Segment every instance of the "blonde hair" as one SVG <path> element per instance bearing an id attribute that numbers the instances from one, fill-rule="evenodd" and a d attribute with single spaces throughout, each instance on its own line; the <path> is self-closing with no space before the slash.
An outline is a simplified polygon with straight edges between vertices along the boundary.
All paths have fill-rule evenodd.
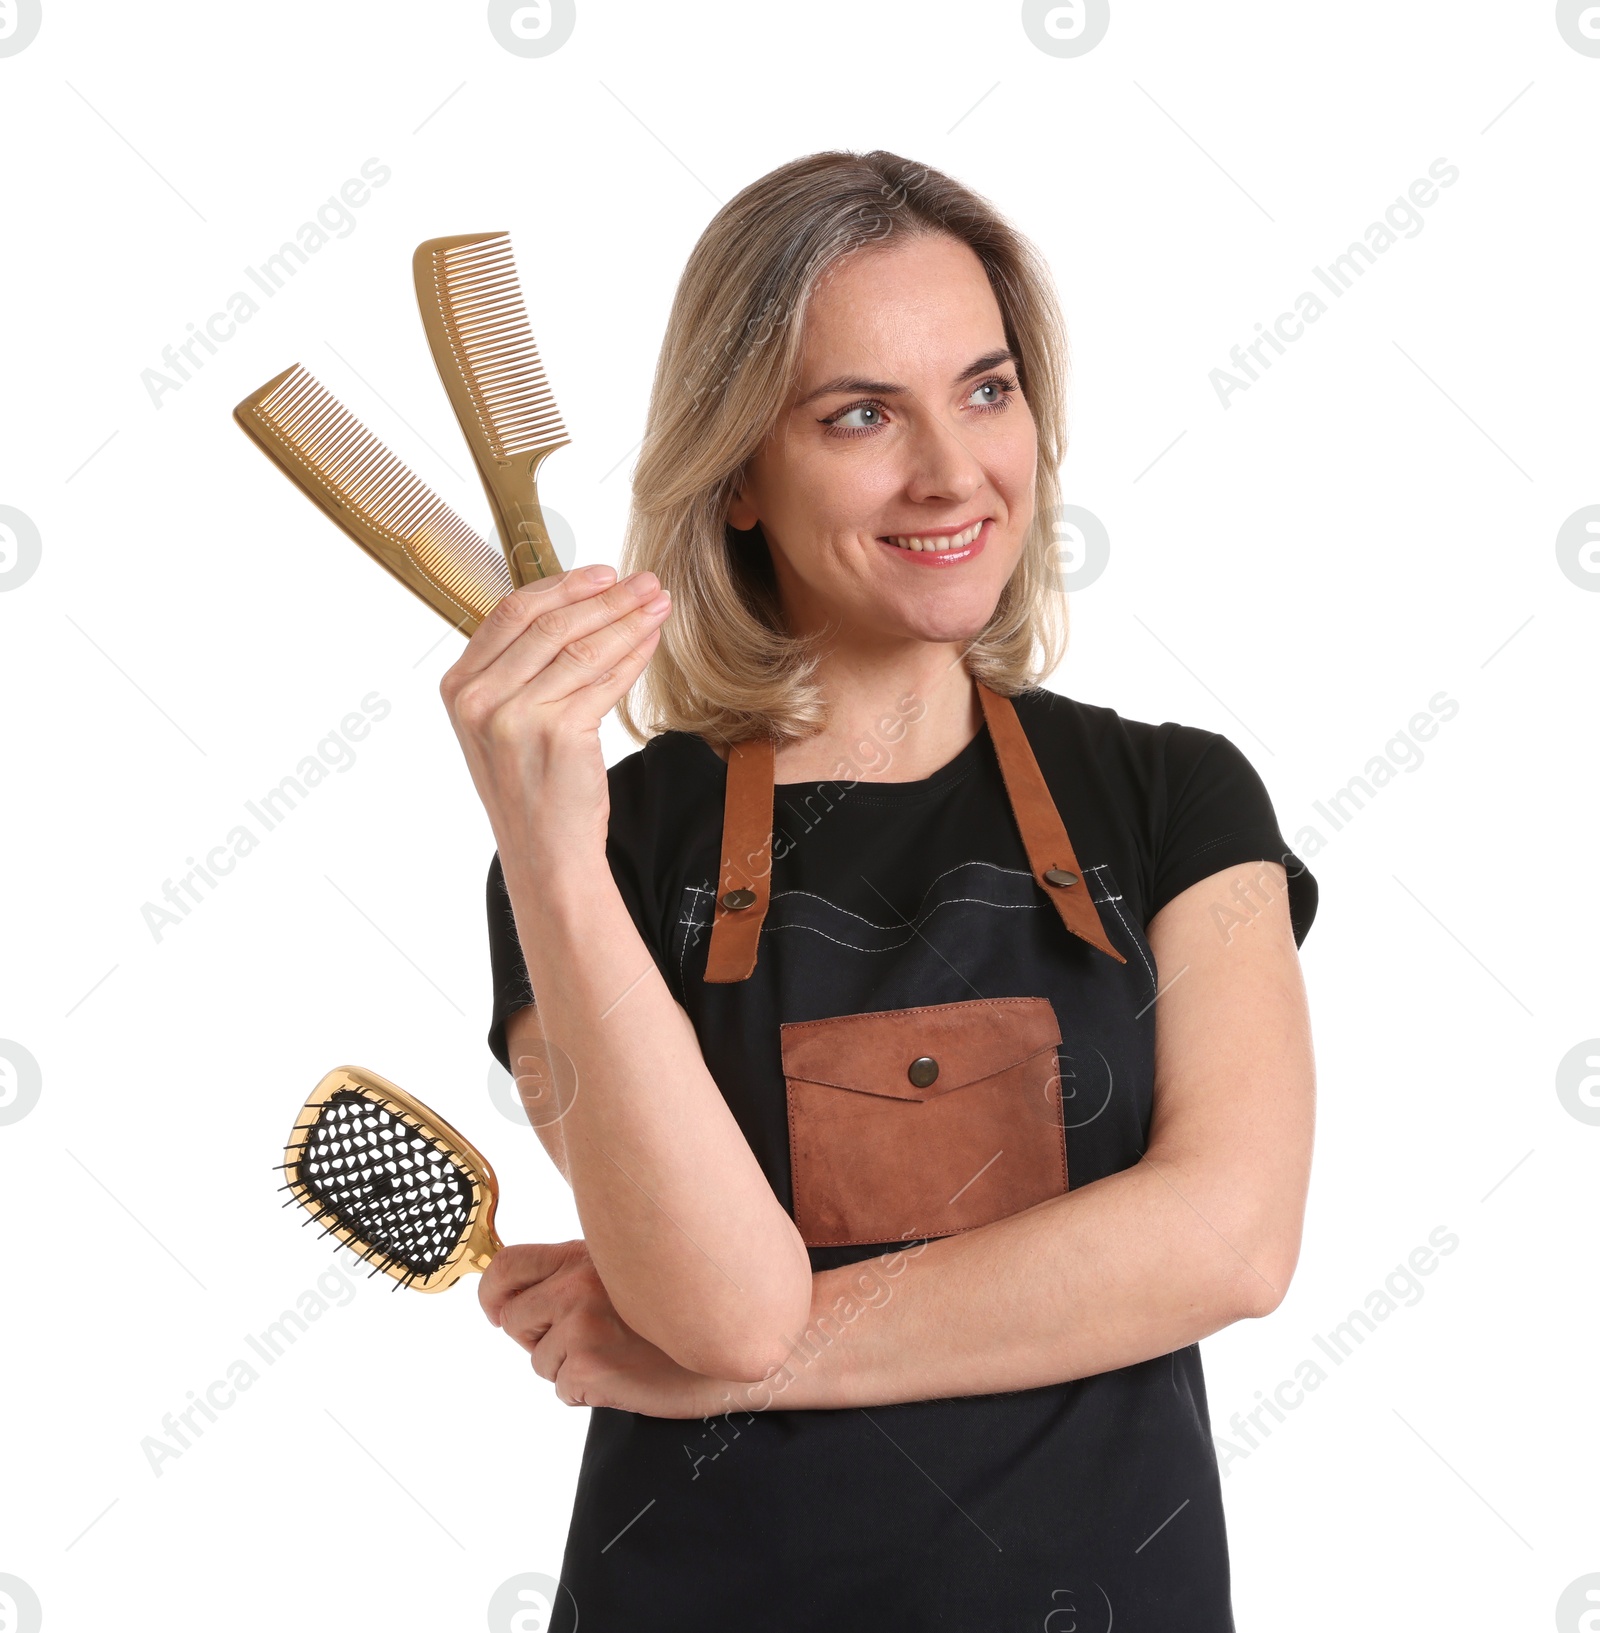
<path id="1" fill-rule="evenodd" d="M 1007 696 L 1029 689 L 1057 666 L 1066 648 L 1067 622 L 1052 537 L 1065 444 L 1066 336 L 1048 269 L 1037 251 L 988 202 L 944 174 L 887 152 L 829 151 L 796 159 L 747 186 L 713 217 L 688 259 L 675 296 L 655 374 L 621 562 L 622 575 L 648 568 L 673 595 L 673 609 L 647 668 L 616 707 L 625 729 L 639 743 L 664 730 L 689 731 L 721 744 L 766 734 L 783 741 L 811 736 L 827 722 L 814 642 L 787 634 L 768 546 L 758 526 L 744 533 L 726 524 L 726 512 L 748 461 L 777 423 L 797 385 L 806 299 L 826 269 L 845 254 L 900 237 L 945 233 L 967 244 L 985 265 L 1038 434 L 1034 519 L 1024 550 L 989 622 L 965 651 L 966 671 Z"/>

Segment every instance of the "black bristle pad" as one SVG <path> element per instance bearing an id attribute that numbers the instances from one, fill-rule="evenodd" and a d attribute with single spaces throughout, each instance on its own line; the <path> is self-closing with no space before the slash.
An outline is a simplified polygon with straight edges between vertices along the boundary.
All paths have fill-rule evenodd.
<path id="1" fill-rule="evenodd" d="M 473 1180 L 446 1149 L 397 1114 L 352 1089 L 341 1089 L 329 1098 L 309 1134 L 297 1167 L 300 1184 L 324 1207 L 322 1216 L 356 1235 L 378 1265 L 403 1267 L 415 1277 L 425 1277 L 443 1265 L 463 1238 L 473 1218 Z"/>

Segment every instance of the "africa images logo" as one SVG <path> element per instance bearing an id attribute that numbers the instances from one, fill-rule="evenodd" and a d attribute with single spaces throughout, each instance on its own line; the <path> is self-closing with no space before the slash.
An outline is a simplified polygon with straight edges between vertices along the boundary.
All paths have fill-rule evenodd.
<path id="1" fill-rule="evenodd" d="M 40 0 L 0 0 L 0 58 L 14 56 L 26 49 L 38 33 L 41 21 Z M 10 1624 L 0 1623 L 0 1633 L 10 1633 Z"/>
<path id="2" fill-rule="evenodd" d="M 33 576 L 42 558 L 41 534 L 29 516 L 14 507 L 0 505 L 0 593 L 18 589 Z"/>
<path id="3" fill-rule="evenodd" d="M 27 1583 L 14 1575 L 0 1573 L 0 1633 L 38 1633 L 42 1625 L 42 1609 L 39 1600 Z M 0 16 L 4 10 L 3 0 L 0 0 Z"/>

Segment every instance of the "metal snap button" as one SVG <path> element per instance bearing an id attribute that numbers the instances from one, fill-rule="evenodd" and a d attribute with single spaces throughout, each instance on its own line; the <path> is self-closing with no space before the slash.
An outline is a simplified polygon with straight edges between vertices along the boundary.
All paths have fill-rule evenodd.
<path id="1" fill-rule="evenodd" d="M 721 905 L 727 909 L 736 911 L 748 908 L 756 903 L 757 897 L 755 891 L 745 888 L 738 888 L 725 893 L 720 899 Z"/>
<path id="2" fill-rule="evenodd" d="M 939 1065 L 933 1057 L 923 1056 L 913 1061 L 908 1069 L 908 1078 L 913 1085 L 921 1088 L 930 1086 L 936 1079 L 939 1073 Z"/>
<path id="3" fill-rule="evenodd" d="M 1046 882 L 1056 886 L 1069 887 L 1079 882 L 1079 875 L 1061 868 L 1053 867 L 1045 871 L 1043 876 Z"/>

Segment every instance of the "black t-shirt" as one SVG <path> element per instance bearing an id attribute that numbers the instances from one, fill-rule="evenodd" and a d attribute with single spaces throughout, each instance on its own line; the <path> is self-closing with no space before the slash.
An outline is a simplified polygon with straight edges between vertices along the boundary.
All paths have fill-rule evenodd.
<path id="1" fill-rule="evenodd" d="M 1068 933 L 1033 877 L 986 724 L 953 761 L 919 781 L 779 784 L 775 793 L 772 888 L 754 972 L 741 983 L 703 982 L 719 865 L 726 764 L 696 735 L 664 732 L 610 769 L 609 865 L 642 938 L 695 1027 L 706 1063 L 781 1201 L 793 1213 L 780 1023 L 981 998 L 1047 996 L 1057 1013 L 1069 1189 L 1133 1166 L 1147 1146 L 1153 1105 L 1156 972 L 1144 929 L 1164 903 L 1213 873 L 1257 859 L 1284 863 L 1297 945 L 1317 910 L 1316 880 L 1284 842 L 1268 793 L 1249 761 L 1226 736 L 1192 727 L 1125 720 L 1113 710 L 1037 689 L 1012 699 L 1122 965 Z M 1226 1534 L 1198 1344 L 1166 1356 L 1056 1386 L 866 1408 L 768 1410 L 688 1423 L 605 1409 L 592 1411 L 563 1569 L 585 1627 L 923 1629 L 1040 1628 L 1052 1612 L 1076 1605 L 1079 1626 L 1182 1626 L 1190 1633 L 1232 1629 Z M 508 1070 L 505 1018 L 532 998 L 497 855 L 487 883 L 495 1003 L 489 1045 Z M 814 1271 L 870 1259 L 905 1243 L 809 1249 Z M 1219 897 L 1218 911 L 1240 917 L 1249 909 Z"/>

